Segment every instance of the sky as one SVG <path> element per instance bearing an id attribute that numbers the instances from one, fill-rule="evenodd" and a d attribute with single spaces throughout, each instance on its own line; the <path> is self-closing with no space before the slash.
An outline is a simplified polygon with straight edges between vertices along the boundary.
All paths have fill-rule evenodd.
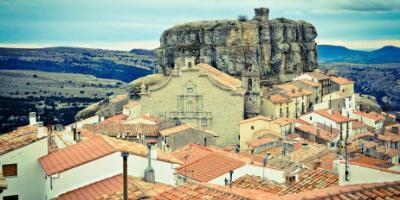
<path id="1" fill-rule="evenodd" d="M 153 49 L 158 47 L 161 33 L 166 29 L 180 23 L 203 20 L 226 19 L 236 19 L 238 15 L 245 15 L 252 19 L 255 7 L 268 7 L 270 11 L 270 18 L 283 17 L 296 20 L 305 20 L 311 23 L 316 27 L 318 34 L 317 40 L 318 44 L 342 45 L 354 49 L 376 49 L 388 45 L 400 46 L 400 0 L 0 0 L 0 46 L 9 47 L 31 47 L 68 46 L 98 48 L 118 50 L 129 50 L 133 48 Z"/>

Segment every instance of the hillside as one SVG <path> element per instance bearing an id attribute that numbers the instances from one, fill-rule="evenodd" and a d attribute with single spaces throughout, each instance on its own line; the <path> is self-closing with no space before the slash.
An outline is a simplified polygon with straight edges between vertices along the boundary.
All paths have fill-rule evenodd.
<path id="1" fill-rule="evenodd" d="M 11 130 L 15 127 L 27 124 L 28 122 L 27 116 L 29 112 L 35 111 L 41 114 L 42 119 L 46 124 L 51 123 L 57 123 L 68 124 L 74 122 L 74 117 L 78 111 L 93 103 L 106 99 L 111 96 L 126 93 L 126 90 L 122 89 L 126 84 L 122 81 L 98 78 L 90 75 L 75 74 L 69 73 L 53 73 L 36 71 L 22 70 L 0 70 L 0 133 Z M 50 118 L 52 116 L 57 118 Z"/>
<path id="2" fill-rule="evenodd" d="M 125 82 L 129 82 L 138 78 L 152 73 L 156 65 L 156 60 L 151 51 L 141 50 L 135 50 L 130 52 L 83 48 L 61 47 L 54 47 L 50 48 L 27 49 L 17 48 L 0 48 L 0 69 L 15 69 L 32 70 L 48 72 L 72 73 L 92 75 L 100 78 L 117 79 Z"/>
<path id="3" fill-rule="evenodd" d="M 318 56 L 318 60 L 320 63 L 335 62 L 342 62 L 364 64 L 372 64 L 395 63 L 400 63 L 400 48 L 392 46 L 386 46 L 380 49 L 372 51 L 366 51 L 352 50 L 342 46 L 322 45 L 317 45 Z"/>

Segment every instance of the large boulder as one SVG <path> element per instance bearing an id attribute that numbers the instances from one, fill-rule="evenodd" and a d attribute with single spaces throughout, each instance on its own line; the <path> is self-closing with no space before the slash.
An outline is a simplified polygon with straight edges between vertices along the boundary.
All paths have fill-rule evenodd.
<path id="1" fill-rule="evenodd" d="M 278 80 L 283 81 L 289 80 L 300 73 L 311 71 L 317 68 L 317 57 L 316 44 L 314 40 L 318 35 L 313 25 L 305 21 L 295 21 L 283 18 L 269 20 L 268 17 L 269 10 L 265 8 L 257 8 L 255 17 L 251 20 L 225 20 L 193 22 L 177 25 L 164 31 L 160 39 L 160 46 L 156 51 L 158 59 L 158 67 L 160 71 L 167 75 L 171 74 L 171 69 L 178 63 L 176 58 L 183 57 L 195 57 L 196 62 L 200 62 L 209 64 L 231 75 L 240 76 L 245 63 L 259 68 L 262 78 L 274 81 Z"/>

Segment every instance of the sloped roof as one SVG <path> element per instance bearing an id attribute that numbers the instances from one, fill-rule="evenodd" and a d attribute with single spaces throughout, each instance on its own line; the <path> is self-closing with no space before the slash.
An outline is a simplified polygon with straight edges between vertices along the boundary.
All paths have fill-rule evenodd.
<path id="1" fill-rule="evenodd" d="M 270 193 L 277 194 L 286 188 L 285 187 L 285 186 L 274 181 L 270 180 L 263 180 L 261 177 L 247 174 L 241 177 L 240 177 L 233 182 L 233 186 L 236 187 L 246 189 L 252 189 Z"/>
<path id="2" fill-rule="evenodd" d="M 276 138 L 263 138 L 257 139 L 258 138 L 254 139 L 253 139 L 247 142 L 248 145 L 253 147 L 257 147 L 265 144 L 278 141 L 278 139 Z"/>
<path id="3" fill-rule="evenodd" d="M 75 167 L 103 157 L 116 152 L 115 148 L 114 148 L 103 139 L 97 136 L 96 138 L 85 140 L 73 145 L 63 149 L 57 150 L 47 155 L 40 158 L 39 161 L 42 167 L 47 175 L 51 175 L 62 172 L 66 171 Z"/>
<path id="4" fill-rule="evenodd" d="M 84 186 L 73 190 L 60 195 L 56 200 L 94 200 L 105 199 L 109 200 L 116 199 L 120 199 L 123 193 L 123 176 L 120 174 L 89 184 Z M 158 194 L 167 190 L 172 189 L 172 187 L 164 184 L 156 183 L 149 183 L 144 181 L 140 178 L 129 176 L 128 179 L 128 197 L 131 199 L 136 199 L 146 195 L 148 197 L 155 196 Z"/>
<path id="5" fill-rule="evenodd" d="M 320 169 L 314 170 L 308 169 L 310 170 L 306 170 L 302 176 L 299 181 L 294 183 L 284 190 L 279 193 L 280 195 L 284 195 L 289 194 L 298 193 L 306 191 L 310 191 L 316 189 L 320 189 L 338 185 L 339 178 L 338 175 L 333 173 L 326 170 Z"/>
<path id="6" fill-rule="evenodd" d="M 216 152 L 208 155 L 202 158 L 188 164 L 177 169 L 177 173 L 188 177 L 197 181 L 203 182 L 207 182 L 227 173 L 231 170 L 233 170 L 243 166 L 246 164 L 244 161 L 228 156 Z"/>
<path id="7" fill-rule="evenodd" d="M 374 183 L 370 184 L 358 184 L 341 186 L 337 186 L 320 189 L 313 190 L 296 194 L 283 196 L 283 199 L 292 200 L 296 200 L 327 199 L 346 200 L 353 199 L 397 199 L 400 195 L 400 180 L 395 182 Z M 276 199 L 282 199 L 277 197 Z"/>
<path id="8" fill-rule="evenodd" d="M 330 77 L 320 72 L 314 71 L 312 72 L 308 72 L 307 74 L 314 78 L 318 80 L 325 80 L 330 78 Z"/>
<path id="9" fill-rule="evenodd" d="M 209 130 L 204 130 L 204 131 L 192 126 L 188 124 L 183 124 L 178 126 L 177 126 L 162 130 L 161 132 L 160 130 L 160 135 L 165 136 L 169 136 L 173 134 L 178 133 L 185 130 L 191 129 L 195 129 L 202 132 L 210 134 L 214 136 L 217 136 L 217 134 Z"/>
<path id="10" fill-rule="evenodd" d="M 285 83 L 287 84 L 275 85 L 274 87 L 284 90 L 287 95 L 291 97 L 296 97 L 308 95 L 312 93 L 312 91 L 305 89 L 300 88 L 296 86 L 295 85 L 290 83 Z"/>
<path id="11" fill-rule="evenodd" d="M 178 187 L 171 190 L 166 191 L 151 199 L 156 200 L 168 200 L 185 199 L 195 200 L 199 199 L 208 200 L 237 200 L 260 199 L 267 199 L 273 194 L 255 190 L 238 188 L 233 186 L 232 188 L 216 185 L 211 184 L 199 183 L 190 182 Z"/>
<path id="12" fill-rule="evenodd" d="M 139 101 L 129 101 L 128 103 L 123 106 L 123 108 L 131 109 L 136 107 L 141 104 L 140 103 Z"/>
<path id="13" fill-rule="evenodd" d="M 117 114 L 115 115 L 110 117 L 101 122 L 101 124 L 106 123 L 112 122 L 112 123 L 125 121 L 128 117 L 127 115 L 123 114 Z"/>
<path id="14" fill-rule="evenodd" d="M 338 112 L 331 111 L 333 112 L 331 113 L 326 110 L 318 110 L 314 111 L 314 112 L 326 118 L 336 122 L 339 123 L 351 121 L 353 121 L 353 119 L 343 116 Z"/>
<path id="15" fill-rule="evenodd" d="M 384 116 L 372 111 L 372 112 L 367 113 L 365 112 L 357 111 L 353 111 L 354 114 L 359 115 L 363 117 L 371 119 L 375 121 L 385 120 L 385 117 Z"/>
<path id="16" fill-rule="evenodd" d="M 331 134 L 330 132 L 318 127 L 316 127 L 312 125 L 303 125 L 301 126 L 295 127 L 296 130 L 299 130 L 303 132 L 308 133 L 314 136 L 319 137 L 327 141 L 331 141 L 336 138 L 337 134 L 338 133 L 333 133 Z M 319 133 L 318 131 L 319 129 Z"/>
<path id="17" fill-rule="evenodd" d="M 240 124 L 243 124 L 252 122 L 261 120 L 264 121 L 269 121 L 273 120 L 269 117 L 261 115 L 258 115 L 258 116 L 243 120 L 240 121 Z"/>
<path id="18" fill-rule="evenodd" d="M 330 77 L 331 81 L 332 81 L 340 85 L 344 85 L 351 84 L 355 83 L 353 81 L 343 77 Z"/>
<path id="19" fill-rule="evenodd" d="M 199 68 L 206 71 L 206 72 L 210 74 L 219 82 L 233 89 L 235 89 L 242 86 L 242 82 L 239 80 L 219 70 L 214 67 L 204 63 L 201 63 L 196 66 Z"/>
<path id="20" fill-rule="evenodd" d="M 195 144 L 189 144 L 185 146 L 173 152 L 172 151 L 172 155 L 183 163 L 189 164 L 190 163 L 206 156 L 212 153 L 214 151 L 204 146 L 203 146 Z"/>
<path id="21" fill-rule="evenodd" d="M 310 86 L 317 87 L 321 86 L 321 84 L 307 79 L 298 79 L 300 80 L 296 80 L 302 83 Z"/>
<path id="22" fill-rule="evenodd" d="M 283 117 L 281 118 L 276 119 L 273 121 L 272 122 L 277 124 L 281 126 L 283 126 L 293 123 L 297 122 L 296 121 L 292 119 Z"/>
<path id="23" fill-rule="evenodd" d="M 30 125 L 26 126 L 18 127 L 16 130 L 0 135 L 0 155 L 4 154 L 9 152 L 20 148 L 35 142 L 46 137 L 47 136 L 44 136 L 40 138 L 37 137 L 38 132 L 38 128 L 37 125 Z"/>
<path id="24" fill-rule="evenodd" d="M 372 167 L 388 168 L 392 166 L 392 164 L 390 162 L 383 160 L 366 156 L 360 156 L 357 158 L 351 159 L 351 163 L 356 163 L 365 165 L 374 166 Z"/>
<path id="25" fill-rule="evenodd" d="M 107 122 L 109 123 L 90 124 L 84 125 L 84 127 L 82 128 L 92 131 L 92 132 L 105 135 L 115 137 L 123 133 L 129 132 L 130 137 L 131 136 L 135 136 L 139 133 L 143 134 L 145 136 L 149 136 L 156 137 L 159 135 L 158 126 L 157 124 L 141 124 L 143 123 L 135 124 L 126 124 L 118 122 Z"/>
<path id="26" fill-rule="evenodd" d="M 290 98 L 280 94 L 272 94 L 267 96 L 270 101 L 274 103 L 282 103 L 291 102 L 292 100 Z"/>

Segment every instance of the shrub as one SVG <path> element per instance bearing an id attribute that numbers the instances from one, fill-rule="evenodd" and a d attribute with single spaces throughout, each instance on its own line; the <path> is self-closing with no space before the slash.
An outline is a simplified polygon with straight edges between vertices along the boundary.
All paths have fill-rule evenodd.
<path id="1" fill-rule="evenodd" d="M 238 21 L 243 22 L 248 21 L 248 17 L 245 15 L 239 15 L 238 17 Z"/>

